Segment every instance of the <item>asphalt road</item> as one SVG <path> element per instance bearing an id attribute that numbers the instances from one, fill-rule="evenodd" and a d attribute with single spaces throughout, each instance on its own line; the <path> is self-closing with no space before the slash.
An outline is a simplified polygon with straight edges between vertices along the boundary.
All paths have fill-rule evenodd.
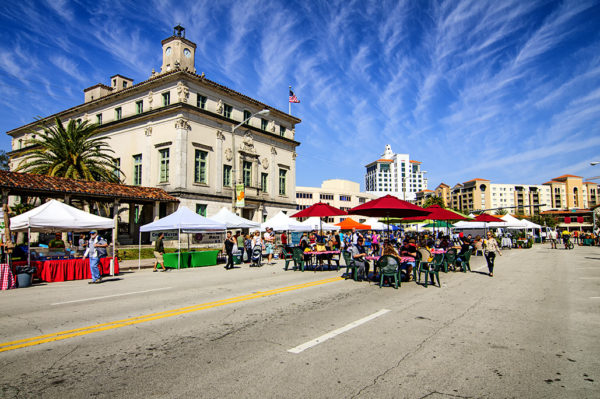
<path id="1" fill-rule="evenodd" d="M 157 273 L 146 270 L 125 274 L 95 286 L 80 281 L 50 284 L 0 293 L 0 398 L 68 398 L 93 397 L 162 398 L 355 398 L 599 398 L 600 390 L 600 248 L 578 247 L 573 250 L 553 250 L 540 245 L 528 250 L 508 250 L 498 259 L 494 278 L 486 276 L 483 257 L 474 258 L 472 265 L 481 272 L 441 274 L 442 288 L 405 283 L 398 289 L 339 279 L 339 271 L 283 272 L 281 264 L 249 269 L 247 265 L 231 271 L 216 267 Z M 301 346 L 322 336 L 319 342 Z"/>

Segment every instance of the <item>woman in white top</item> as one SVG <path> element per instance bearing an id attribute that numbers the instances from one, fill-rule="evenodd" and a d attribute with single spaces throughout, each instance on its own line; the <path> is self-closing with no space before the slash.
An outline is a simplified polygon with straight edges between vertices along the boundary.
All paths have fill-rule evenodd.
<path id="1" fill-rule="evenodd" d="M 252 239 L 252 248 L 253 248 L 258 245 L 260 245 L 262 249 L 262 245 L 263 247 L 262 240 L 260 234 L 259 230 L 255 231 L 254 235 Z"/>
<path id="2" fill-rule="evenodd" d="M 492 232 L 488 231 L 487 234 L 487 238 L 484 243 L 484 253 L 487 263 L 490 277 L 493 277 L 494 260 L 497 252 L 501 256 L 502 254 L 496 240 L 493 236 Z"/>

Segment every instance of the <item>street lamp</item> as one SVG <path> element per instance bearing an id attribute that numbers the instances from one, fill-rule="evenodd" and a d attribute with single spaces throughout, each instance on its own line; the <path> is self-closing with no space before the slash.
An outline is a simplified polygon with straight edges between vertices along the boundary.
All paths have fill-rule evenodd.
<path id="1" fill-rule="evenodd" d="M 233 213 L 236 213 L 236 186 L 237 182 L 236 175 L 236 164 L 237 159 L 235 145 L 235 130 L 247 122 L 255 116 L 265 116 L 269 114 L 271 110 L 264 109 L 251 115 L 240 123 L 236 125 L 232 125 L 231 131 L 232 135 L 232 146 L 231 148 L 233 156 L 232 175 L 232 207 Z"/>
<path id="2" fill-rule="evenodd" d="M 594 165 L 600 164 L 600 161 L 592 161 L 594 162 L 590 162 L 591 167 L 592 166 L 596 166 Z"/>

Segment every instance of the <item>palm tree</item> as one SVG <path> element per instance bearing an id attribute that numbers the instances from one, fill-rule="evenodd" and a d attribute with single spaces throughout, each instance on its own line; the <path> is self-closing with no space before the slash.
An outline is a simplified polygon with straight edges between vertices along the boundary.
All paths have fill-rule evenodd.
<path id="1" fill-rule="evenodd" d="M 496 216 L 497 215 L 504 215 L 508 214 L 508 211 L 506 209 L 500 208 L 495 211 Z"/>
<path id="2" fill-rule="evenodd" d="M 71 119 L 65 127 L 57 116 L 54 125 L 48 127 L 41 124 L 36 127 L 43 132 L 32 131 L 37 135 L 27 143 L 32 147 L 23 153 L 23 159 L 15 170 L 29 173 L 93 181 L 100 181 L 120 183 L 121 172 L 116 163 L 116 159 L 109 154 L 114 152 L 104 138 L 96 137 L 98 125 L 90 124 L 86 121 L 81 123 Z"/>

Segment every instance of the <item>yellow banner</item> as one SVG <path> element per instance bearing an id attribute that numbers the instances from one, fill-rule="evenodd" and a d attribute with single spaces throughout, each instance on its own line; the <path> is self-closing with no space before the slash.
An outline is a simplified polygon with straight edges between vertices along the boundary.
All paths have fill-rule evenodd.
<path id="1" fill-rule="evenodd" d="M 243 184 L 236 184 L 235 188 L 236 192 L 236 207 L 245 207 L 245 188 Z"/>

